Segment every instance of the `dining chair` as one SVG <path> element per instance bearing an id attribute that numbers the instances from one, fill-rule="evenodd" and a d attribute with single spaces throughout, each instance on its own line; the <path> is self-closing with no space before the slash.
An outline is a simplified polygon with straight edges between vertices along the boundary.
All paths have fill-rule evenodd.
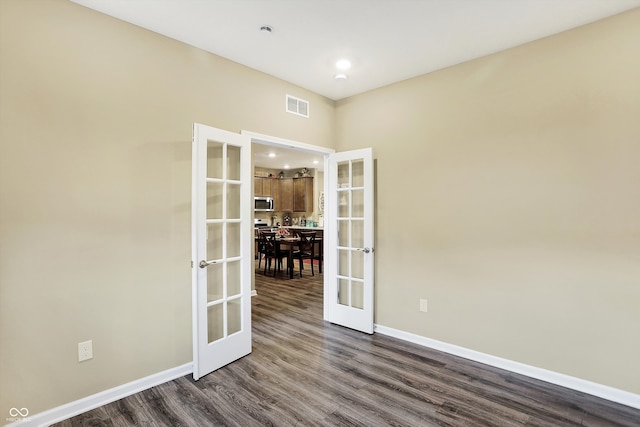
<path id="1" fill-rule="evenodd" d="M 260 235 L 260 240 L 262 243 L 262 250 L 265 260 L 264 274 L 266 275 L 268 269 L 270 271 L 272 259 L 275 261 L 274 268 L 274 278 L 278 271 L 282 269 L 282 259 L 287 256 L 279 250 L 275 232 L 262 232 Z"/>
<path id="2" fill-rule="evenodd" d="M 261 264 L 264 252 L 264 244 L 262 236 L 263 231 L 261 230 L 257 230 L 256 234 L 257 240 L 257 256 L 259 261 L 258 264 L 258 269 L 262 268 L 261 267 Z"/>
<path id="3" fill-rule="evenodd" d="M 316 231 L 300 231 L 298 233 L 300 240 L 298 244 L 298 249 L 293 253 L 293 257 L 299 261 L 299 265 L 300 277 L 302 277 L 302 272 L 305 258 L 310 260 L 312 276 L 315 276 L 314 269 L 315 247 L 315 241 Z"/>

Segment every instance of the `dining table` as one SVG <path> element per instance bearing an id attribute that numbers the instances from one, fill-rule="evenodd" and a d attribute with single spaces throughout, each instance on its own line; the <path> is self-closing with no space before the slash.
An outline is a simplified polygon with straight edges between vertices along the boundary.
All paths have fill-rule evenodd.
<path id="1" fill-rule="evenodd" d="M 278 251 L 287 253 L 287 267 L 289 278 L 293 279 L 294 272 L 293 259 L 293 255 L 296 249 L 298 249 L 298 244 L 300 241 L 300 236 L 276 236 L 276 242 Z M 319 243 L 319 252 L 318 256 L 319 260 L 319 273 L 322 273 L 323 244 L 322 237 L 316 237 L 314 242 Z M 258 241 L 258 237 L 256 237 L 256 241 Z"/>

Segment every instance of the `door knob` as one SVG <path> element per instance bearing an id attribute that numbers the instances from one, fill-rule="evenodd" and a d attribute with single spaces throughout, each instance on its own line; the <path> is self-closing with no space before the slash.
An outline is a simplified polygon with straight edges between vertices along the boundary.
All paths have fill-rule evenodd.
<path id="1" fill-rule="evenodd" d="M 202 260 L 199 262 L 199 266 L 200 268 L 204 268 L 209 267 L 207 266 L 217 263 L 214 261 L 208 261 Z"/>

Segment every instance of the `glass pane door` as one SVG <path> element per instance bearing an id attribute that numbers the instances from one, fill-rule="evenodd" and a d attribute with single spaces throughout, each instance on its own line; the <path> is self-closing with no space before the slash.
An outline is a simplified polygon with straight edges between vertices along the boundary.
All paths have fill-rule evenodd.
<path id="1" fill-rule="evenodd" d="M 207 145 L 207 165 L 206 192 L 207 208 L 206 259 L 210 264 L 206 267 L 207 283 L 207 343 L 215 342 L 241 330 L 241 313 L 238 309 L 242 295 L 240 291 L 240 239 L 241 211 L 240 148 L 223 142 L 208 140 Z"/>
<path id="2" fill-rule="evenodd" d="M 328 259 L 325 269 L 329 282 L 325 303 L 327 307 L 327 320 L 338 324 L 369 333 L 373 332 L 373 164 L 371 148 L 334 154 L 329 156 L 329 188 L 331 196 L 326 211 Z"/>
<path id="3" fill-rule="evenodd" d="M 363 309 L 364 255 L 362 248 L 364 248 L 364 215 L 363 202 L 364 198 L 363 175 L 363 161 L 360 159 L 344 161 L 337 164 L 338 178 L 338 204 L 337 208 L 338 238 L 338 304 L 344 305 L 358 309 Z"/>
<path id="4" fill-rule="evenodd" d="M 193 194 L 194 264 L 194 313 L 194 378 L 199 377 L 247 354 L 251 348 L 250 336 L 251 228 L 250 222 L 251 200 L 250 142 L 247 137 L 197 124 L 194 127 L 194 190 Z"/>

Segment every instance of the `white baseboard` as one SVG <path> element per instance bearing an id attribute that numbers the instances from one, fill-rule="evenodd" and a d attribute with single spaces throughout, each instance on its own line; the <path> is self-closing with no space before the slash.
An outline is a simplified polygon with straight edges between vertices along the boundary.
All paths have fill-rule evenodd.
<path id="1" fill-rule="evenodd" d="M 34 426 L 47 426 L 67 419 L 139 392 L 175 379 L 193 373 L 193 363 L 188 363 L 183 365 L 136 380 L 113 388 L 43 412 L 25 417 L 16 417 L 15 421 L 7 425 L 8 427 L 21 426 L 19 427 Z M 258 295 L 256 291 L 252 289 L 251 297 Z"/>
<path id="2" fill-rule="evenodd" d="M 142 378 L 104 391 L 52 409 L 47 411 L 26 417 L 11 424 L 8 426 L 48 426 L 54 423 L 59 422 L 139 392 L 189 374 L 193 372 L 193 366 L 191 362 L 183 365 Z"/>
<path id="3" fill-rule="evenodd" d="M 423 346 L 509 371 L 582 392 L 634 408 L 640 409 L 640 395 L 559 373 L 498 357 L 388 327 L 380 325 L 375 325 L 375 332 L 386 335 Z M 192 373 L 194 368 L 191 362 L 177 367 L 151 375 L 40 413 L 15 421 L 7 426 L 48 426 L 150 388 Z"/>
<path id="4" fill-rule="evenodd" d="M 523 375 L 567 388 L 582 392 L 631 407 L 640 409 L 640 395 L 559 373 L 483 353 L 473 350 L 406 332 L 381 325 L 375 325 L 375 332 L 393 337 L 450 354 Z"/>

